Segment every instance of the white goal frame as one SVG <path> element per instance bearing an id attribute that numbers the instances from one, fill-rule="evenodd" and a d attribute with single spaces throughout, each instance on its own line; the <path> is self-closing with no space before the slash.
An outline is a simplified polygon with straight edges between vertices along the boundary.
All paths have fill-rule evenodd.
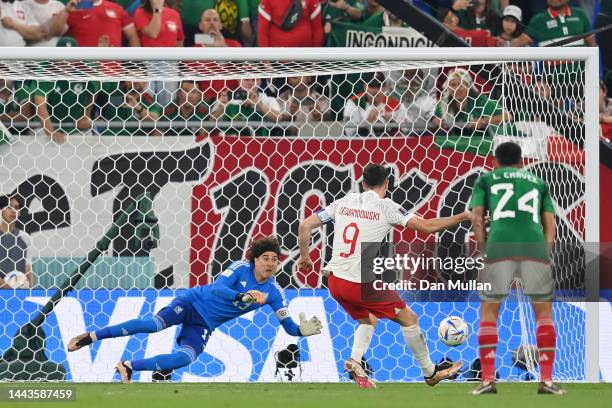
<path id="1" fill-rule="evenodd" d="M 586 47 L 516 48 L 233 48 L 98 48 L 94 47 L 60 48 L 0 47 L 0 53 L 3 61 L 156 61 L 231 61 L 236 62 L 295 61 L 360 61 L 377 62 L 408 61 L 486 63 L 524 61 L 567 60 L 581 61 L 585 63 L 585 145 L 585 210 L 585 242 L 595 244 L 599 242 L 600 215 L 599 192 L 599 131 L 598 108 L 599 73 L 599 49 Z M 595 302 L 586 302 L 585 345 L 585 381 L 590 382 L 599 382 L 599 304 Z M 587 250 L 587 273 L 595 287 L 587 287 L 591 294 L 599 294 L 598 279 L 599 273 L 597 259 L 590 259 Z"/>

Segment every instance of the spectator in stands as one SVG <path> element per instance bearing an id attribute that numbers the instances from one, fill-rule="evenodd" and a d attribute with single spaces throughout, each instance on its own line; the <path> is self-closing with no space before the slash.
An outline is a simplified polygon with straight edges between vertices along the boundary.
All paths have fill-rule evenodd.
<path id="1" fill-rule="evenodd" d="M 451 9 L 442 9 L 440 15 L 440 20 L 449 28 L 454 31 L 457 35 L 465 40 L 469 44 L 474 47 L 488 47 L 497 45 L 497 39 L 491 35 L 490 31 L 488 30 L 475 29 L 467 30 L 460 27 L 460 20 L 456 13 Z"/>
<path id="2" fill-rule="evenodd" d="M 529 23 L 527 30 L 527 35 L 541 46 L 551 45 L 566 38 L 589 33 L 591 29 L 590 21 L 582 9 L 569 6 L 569 0 L 548 0 L 549 9 L 534 16 Z M 556 104 L 571 112 L 578 106 L 583 106 L 584 100 L 584 94 L 581 87 L 583 71 L 583 64 L 567 61 L 555 61 L 544 64 L 544 79 L 552 88 L 553 98 Z M 571 46 L 597 46 L 594 34 L 583 39 L 573 42 Z"/>
<path id="3" fill-rule="evenodd" d="M 32 111 L 28 93 L 26 88 L 21 82 L 15 90 L 14 86 L 14 82 L 9 80 L 0 79 L 0 121 L 10 123 L 20 121 L 29 121 L 32 116 Z"/>
<path id="4" fill-rule="evenodd" d="M 319 92 L 314 85 L 314 78 L 311 76 L 296 76 L 287 78 L 287 86 L 279 92 L 278 100 L 281 111 L 281 120 L 297 123 L 314 122 L 320 122 L 324 120 L 331 120 L 331 113 L 329 110 L 329 100 Z M 285 131 L 285 135 L 297 135 L 297 127 L 291 127 Z"/>
<path id="5" fill-rule="evenodd" d="M 322 9 L 324 25 L 324 31 L 327 35 L 331 30 L 331 23 L 340 21 L 343 22 L 360 22 L 363 18 L 365 9 L 364 4 L 361 0 L 327 0 L 326 2 L 322 2 Z"/>
<path id="6" fill-rule="evenodd" d="M 240 42 L 230 38 L 225 38 L 223 34 L 223 25 L 219 13 L 214 9 L 208 9 L 202 13 L 199 26 L 200 33 L 195 35 L 195 45 L 202 47 L 241 47 Z"/>
<path id="7" fill-rule="evenodd" d="M 53 81 L 31 80 L 27 86 L 27 90 L 29 94 L 35 110 L 45 134 L 58 143 L 65 141 L 66 133 L 81 132 L 87 132 L 91 130 L 92 123 L 91 118 L 94 97 L 100 89 L 100 83 L 96 81 L 73 81 L 59 80 Z M 76 41 L 70 37 L 63 37 L 57 42 L 57 47 L 70 46 L 76 46 Z M 64 62 L 61 64 L 70 64 L 69 69 L 78 69 L 78 65 L 68 62 Z"/>
<path id="8" fill-rule="evenodd" d="M 172 135 L 205 136 L 209 133 L 203 128 L 203 122 L 207 119 L 208 113 L 208 106 L 204 101 L 204 97 L 202 92 L 198 87 L 195 81 L 187 80 L 183 80 L 177 93 L 175 101 L 169 105 L 164 110 L 164 115 L 162 120 L 171 122 L 170 128 L 163 130 L 164 135 Z M 194 122 L 197 124 L 191 124 L 187 122 Z"/>
<path id="9" fill-rule="evenodd" d="M 498 15 L 492 5 L 492 0 L 455 0 L 452 6 L 452 11 L 456 14 L 459 19 L 459 26 L 466 30 L 473 30 L 477 29 L 484 30 L 488 30 L 493 36 L 497 36 L 499 32 L 499 28 L 500 24 Z"/>
<path id="10" fill-rule="evenodd" d="M 258 41 L 257 37 L 258 33 L 258 29 L 259 7 L 261 0 L 247 0 L 248 2 L 249 15 L 251 34 L 250 38 L 247 40 L 243 38 L 243 44 L 246 46 L 253 47 L 258 45 Z"/>
<path id="11" fill-rule="evenodd" d="M 434 127 L 441 129 L 450 136 L 487 136 L 488 132 L 492 134 L 517 134 L 513 129 L 509 130 L 503 124 L 512 121 L 512 115 L 504 110 L 499 102 L 491 99 L 485 94 L 476 89 L 473 79 L 468 70 L 458 68 L 449 72 L 442 89 L 442 93 L 431 122 Z"/>
<path id="12" fill-rule="evenodd" d="M 1 211 L 0 224 L 0 289 L 11 289 L 11 287 L 4 282 L 4 278 L 9 272 L 18 271 L 24 273 L 27 277 L 30 288 L 34 287 L 35 283 L 34 274 L 32 270 L 32 265 L 29 254 L 29 248 L 31 244 L 31 240 L 28 234 L 21 230 L 17 229 L 17 221 L 20 211 L 24 205 L 24 199 L 20 196 L 16 194 L 9 196 L 0 196 L 0 211 Z"/>
<path id="13" fill-rule="evenodd" d="M 135 27 L 138 33 L 141 46 L 146 47 L 183 47 L 184 35 L 181 19 L 179 13 L 175 10 L 165 6 L 165 0 L 144 0 L 140 8 L 135 11 L 134 18 Z"/>
<path id="14" fill-rule="evenodd" d="M 177 11 L 165 5 L 165 0 L 144 0 L 140 8 L 135 11 L 134 18 L 135 27 L 139 35 L 140 44 L 144 47 L 182 47 L 184 42 L 184 33 L 180 15 Z M 154 81 L 149 84 L 151 92 L 159 104 L 163 106 L 167 105 L 171 100 L 173 95 L 178 87 L 178 83 L 173 81 Z M 168 62 L 151 61 L 149 67 L 152 72 L 163 66 L 168 73 L 170 67 Z"/>
<path id="15" fill-rule="evenodd" d="M 201 32 L 195 36 L 196 47 L 242 47 L 238 41 L 223 36 L 223 26 L 218 12 L 214 9 L 210 9 L 203 12 L 201 18 L 199 28 Z M 216 79 L 214 80 L 205 80 L 200 82 L 200 87 L 204 92 L 206 100 L 211 104 L 215 101 L 219 93 L 224 89 L 232 91 L 236 89 L 239 85 L 237 80 L 225 79 Z M 212 62 L 206 63 L 197 63 L 192 67 L 202 67 L 204 71 L 209 72 L 219 64 Z"/>
<path id="16" fill-rule="evenodd" d="M 216 10 L 218 14 L 223 14 L 223 18 L 220 18 L 226 26 L 224 28 L 227 35 L 234 38 L 238 36 L 237 29 L 239 20 L 239 30 L 243 40 L 252 42 L 253 32 L 249 17 L 250 7 L 249 0 L 182 0 L 180 9 L 185 33 L 185 46 L 190 47 L 194 45 L 194 37 L 199 31 L 200 18 L 206 10 Z"/>
<path id="17" fill-rule="evenodd" d="M 569 6 L 569 0 L 548 0 L 549 9 L 534 16 L 529 23 L 527 30 L 527 35 L 541 46 L 545 46 L 565 38 L 585 34 L 591 31 L 591 24 L 589 19 L 582 9 Z M 579 40 L 573 43 L 574 46 L 584 46 L 597 47 L 595 36 L 591 35 L 583 40 Z M 526 40 L 525 38 L 518 46 L 522 46 Z"/>
<path id="18" fill-rule="evenodd" d="M 357 133 L 361 135 L 379 136 L 397 133 L 399 127 L 406 119 L 406 110 L 402 105 L 400 101 L 394 98 L 387 96 L 388 91 L 383 74 L 378 73 L 374 77 L 366 83 L 365 91 L 354 95 L 347 100 L 344 109 L 345 134 L 349 135 L 353 135 Z"/>
<path id="19" fill-rule="evenodd" d="M 42 40 L 45 35 L 43 28 L 37 23 L 30 7 L 25 1 L 4 0 L 0 0 L 0 46 L 5 47 L 20 47 L 25 46 L 27 41 L 34 42 Z"/>
<path id="20" fill-rule="evenodd" d="M 599 94 L 599 116 L 601 132 L 601 136 L 608 138 L 612 138 L 612 99 L 608 98 L 608 91 L 607 87 L 603 81 L 600 81 Z"/>
<path id="21" fill-rule="evenodd" d="M 390 98 L 399 99 L 406 111 L 406 119 L 401 125 L 411 130 L 407 134 L 422 134 L 427 130 L 427 126 L 434 112 L 437 102 L 435 94 L 435 83 L 437 75 L 437 69 L 415 69 L 400 71 L 395 70 L 390 72 L 386 80 L 387 88 L 391 90 L 389 94 Z"/>
<path id="22" fill-rule="evenodd" d="M 246 43 L 252 43 L 254 34 L 250 21 L 250 17 L 249 10 L 250 6 L 248 0 L 216 0 L 216 4 L 215 8 L 221 17 L 222 24 L 226 32 L 226 37 L 237 39 L 239 38 Z"/>
<path id="23" fill-rule="evenodd" d="M 47 29 L 53 17 L 61 12 L 65 6 L 57 0 L 24 0 L 24 3 L 27 3 L 36 22 L 39 26 L 43 28 L 44 33 L 44 37 L 39 41 L 31 43 L 30 46 L 36 46 L 55 47 L 60 36 L 54 36 L 49 33 Z"/>
<path id="24" fill-rule="evenodd" d="M 536 92 L 546 100 L 547 100 L 551 99 L 552 95 L 552 91 L 550 85 L 546 83 L 546 82 L 542 80 L 538 80 L 535 85 Z"/>
<path id="25" fill-rule="evenodd" d="M 215 0 L 181 0 L 180 11 L 185 37 L 184 47 L 192 47 L 194 44 L 194 35 L 199 32 L 200 17 L 202 16 L 203 12 L 209 9 L 214 9 L 215 4 Z"/>
<path id="26" fill-rule="evenodd" d="M 249 126 L 233 126 L 228 129 L 222 129 L 225 134 L 250 135 L 254 134 L 261 136 L 270 134 L 270 126 L 253 126 L 264 121 L 272 122 L 276 122 L 279 118 L 281 112 L 280 107 L 276 99 L 267 95 L 259 89 L 261 82 L 259 79 L 241 79 L 239 87 L 235 92 L 222 91 L 217 100 L 211 109 L 211 115 L 213 119 L 224 121 L 249 121 Z"/>
<path id="27" fill-rule="evenodd" d="M 385 8 L 380 5 L 376 0 L 366 0 L 366 4 L 365 11 L 363 14 L 363 18 L 364 20 L 369 18 L 373 16 L 374 15 L 381 13 L 385 11 Z"/>
<path id="28" fill-rule="evenodd" d="M 95 47 L 105 45 L 113 47 L 122 47 L 122 34 L 125 35 L 128 45 L 134 47 L 140 46 L 140 41 L 134 23 L 125 10 L 119 5 L 107 0 L 99 0 L 94 2 L 92 8 L 78 8 L 79 0 L 70 0 L 62 11 L 53 18 L 49 28 L 50 35 L 60 36 L 66 33 L 78 42 L 79 46 L 86 47 Z"/>
<path id="29" fill-rule="evenodd" d="M 502 30 L 497 40 L 497 45 L 501 47 L 508 47 L 523 44 L 523 46 L 532 46 L 532 39 L 524 33 L 522 22 L 522 11 L 518 6 L 510 5 L 503 10 L 502 26 Z"/>
<path id="30" fill-rule="evenodd" d="M 258 34 L 259 47 L 315 47 L 322 46 L 324 39 L 321 6 L 318 0 L 306 0 L 302 2 L 290 0 L 262 0 L 259 9 Z"/>
<path id="31" fill-rule="evenodd" d="M 110 126 L 102 132 L 105 134 L 114 135 L 153 135 L 157 136 L 161 134 L 155 127 L 141 126 L 146 122 L 152 123 L 158 120 L 162 114 L 162 107 L 156 103 L 154 95 L 147 91 L 149 83 L 143 81 L 123 81 L 119 83 L 109 83 L 109 86 L 105 86 L 105 91 L 109 94 L 107 103 L 102 106 L 102 117 L 107 120 L 119 122 L 123 125 L 119 127 Z M 126 123 L 129 122 L 139 122 L 139 126 L 134 126 Z"/>

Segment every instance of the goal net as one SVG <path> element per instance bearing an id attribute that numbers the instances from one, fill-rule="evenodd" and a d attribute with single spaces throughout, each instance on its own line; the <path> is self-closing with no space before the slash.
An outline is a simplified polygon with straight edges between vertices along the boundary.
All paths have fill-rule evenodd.
<path id="1" fill-rule="evenodd" d="M 555 251 L 557 354 L 554 377 L 568 381 L 598 380 L 597 312 L 584 298 L 586 253 L 581 243 L 598 241 L 597 82 L 594 51 L 586 49 L 495 49 L 495 55 L 476 49 L 435 49 L 415 51 L 383 49 L 269 50 L 209 50 L 89 49 L 44 50 L 35 60 L 25 50 L 10 50 L 0 65 L 0 193 L 25 200 L 9 233 L 3 232 L 0 248 L 0 273 L 6 282 L 0 292 L 0 379 L 45 379 L 94 382 L 118 380 L 113 368 L 117 362 L 168 353 L 176 346 L 177 326 L 155 334 L 109 339 L 73 353 L 65 352 L 69 339 L 81 333 L 157 312 L 189 287 L 210 283 L 233 261 L 242 259 L 253 237 L 277 235 L 282 245 L 281 267 L 275 279 L 285 291 L 294 319 L 301 310 L 322 320 L 323 334 L 298 340 L 286 334 L 267 307 L 218 327 L 196 362 L 172 373 L 136 372 L 135 381 L 163 380 L 200 382 L 226 381 L 346 381 L 342 363 L 349 357 L 355 323 L 330 296 L 322 266 L 331 256 L 332 227 L 323 228 L 312 237 L 313 272 L 298 271 L 298 223 L 317 209 L 359 188 L 363 169 L 369 162 L 381 163 L 391 169 L 391 199 L 424 217 L 449 216 L 466 210 L 475 180 L 493 167 L 492 150 L 509 139 L 521 145 L 527 168 L 548 182 L 557 214 L 557 243 Z M 468 290 L 460 298 L 428 300 L 419 292 L 402 292 L 417 315 L 435 361 L 463 359 L 467 367 L 458 380 L 478 379 L 478 297 Z M 497 372 L 501 380 L 537 379 L 534 318 L 518 289 L 518 297 L 504 305 L 500 315 Z M 365 358 L 376 381 L 422 381 L 422 375 L 393 322 L 381 321 Z M 473 237 L 468 223 L 434 236 L 396 228 L 388 242 L 420 243 L 440 257 L 467 257 Z M 438 340 L 438 323 L 451 314 L 466 320 L 471 334 L 463 345 L 450 348 Z M 142 204 L 104 247 L 98 241 L 145 192 L 151 198 L 150 208 Z M 422 279 L 435 283 L 475 277 L 478 271 L 442 267 Z M 41 341 L 17 341 L 17 334 L 60 289 L 63 295 L 28 332 Z M 292 368 L 279 368 L 278 356 L 291 344 L 297 344 L 301 361 Z M 101 253 L 86 271 L 83 265 L 97 244 Z M 12 271 L 31 274 L 32 287 Z M 8 225 L 9 210 L 3 208 L 4 225 Z"/>

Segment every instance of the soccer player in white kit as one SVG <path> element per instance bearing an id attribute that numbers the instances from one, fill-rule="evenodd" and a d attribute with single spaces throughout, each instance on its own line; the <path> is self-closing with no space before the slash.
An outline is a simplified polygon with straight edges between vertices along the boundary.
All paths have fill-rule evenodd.
<path id="1" fill-rule="evenodd" d="M 418 324 L 416 315 L 395 292 L 381 301 L 369 301 L 362 298 L 362 289 L 371 289 L 373 282 L 362 282 L 361 269 L 361 243 L 369 242 L 382 243 L 390 230 L 396 226 L 413 229 L 420 232 L 433 233 L 455 227 L 461 222 L 470 220 L 470 211 L 449 217 L 426 219 L 405 210 L 400 205 L 385 197 L 389 184 L 389 170 L 378 164 L 370 164 L 364 169 L 363 178 L 364 193 L 350 193 L 305 219 L 299 226 L 299 238 L 300 258 L 298 266 L 304 270 L 310 270 L 313 266 L 309 253 L 309 248 L 312 231 L 326 223 L 334 223 L 334 237 L 331 261 L 322 269 L 329 272 L 328 285 L 330 293 L 359 324 L 355 332 L 351 356 L 345 363 L 345 369 L 350 373 L 361 388 L 374 388 L 375 384 L 367 375 L 360 363 L 371 341 L 378 318 L 387 318 L 399 323 L 404 338 L 421 369 L 428 385 L 433 386 L 442 380 L 454 376 L 464 364 L 458 361 L 450 365 L 438 366 L 432 362 L 427 345 Z"/>

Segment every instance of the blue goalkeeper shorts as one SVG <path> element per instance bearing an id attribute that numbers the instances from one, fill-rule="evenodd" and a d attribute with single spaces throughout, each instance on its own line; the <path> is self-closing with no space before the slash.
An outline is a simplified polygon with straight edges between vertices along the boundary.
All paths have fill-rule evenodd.
<path id="1" fill-rule="evenodd" d="M 189 300 L 184 297 L 180 296 L 174 299 L 169 305 L 161 309 L 157 314 L 163 321 L 167 327 L 182 324 L 182 327 L 176 341 L 180 347 L 190 347 L 194 352 L 193 360 L 203 351 L 209 339 L 211 332 L 207 324 L 201 316 L 195 309 Z"/>

